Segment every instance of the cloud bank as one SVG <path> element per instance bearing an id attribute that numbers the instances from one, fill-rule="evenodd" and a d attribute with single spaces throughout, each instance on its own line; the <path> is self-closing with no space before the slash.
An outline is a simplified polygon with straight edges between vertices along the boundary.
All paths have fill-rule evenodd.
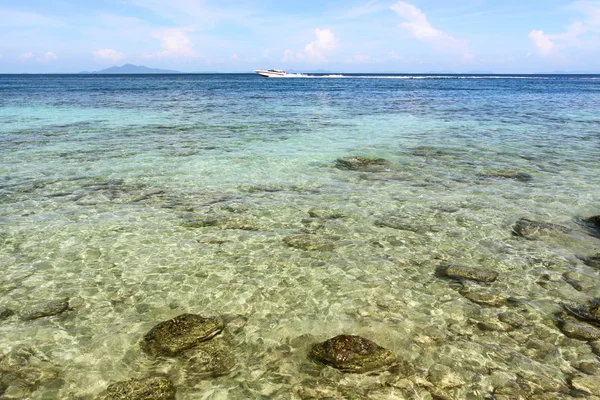
<path id="1" fill-rule="evenodd" d="M 469 49 L 466 41 L 458 40 L 446 33 L 433 27 L 423 12 L 413 5 L 399 0 L 398 2 L 389 7 L 407 22 L 399 23 L 399 27 L 409 32 L 414 38 L 431 46 L 439 50 L 461 54 L 466 59 L 472 59 L 473 56 Z"/>
<path id="2" fill-rule="evenodd" d="M 327 55 L 335 50 L 339 45 L 339 41 L 333 32 L 329 29 L 324 29 L 316 28 L 315 31 L 316 39 L 305 45 L 303 51 L 294 54 L 291 50 L 287 50 L 284 52 L 283 61 L 285 62 L 297 60 L 304 60 L 313 63 L 323 63 L 327 62 Z"/>
<path id="3" fill-rule="evenodd" d="M 93 54 L 95 60 L 98 61 L 104 61 L 117 62 L 124 58 L 124 57 L 123 53 L 120 53 L 112 49 L 99 49 L 101 50 L 94 51 Z"/>

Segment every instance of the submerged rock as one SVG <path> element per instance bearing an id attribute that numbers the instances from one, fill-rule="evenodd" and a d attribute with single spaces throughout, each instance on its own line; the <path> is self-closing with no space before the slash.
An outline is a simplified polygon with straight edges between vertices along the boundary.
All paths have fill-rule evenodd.
<path id="1" fill-rule="evenodd" d="M 452 265 L 445 265 L 439 268 L 439 272 L 443 273 L 447 277 L 458 279 L 466 279 L 484 282 L 493 282 L 498 278 L 498 273 L 494 271 L 483 269 L 471 268 Z"/>
<path id="2" fill-rule="evenodd" d="M 513 235 L 521 237 L 531 240 L 535 240 L 541 237 L 559 233 L 565 234 L 571 232 L 571 229 L 560 225 L 550 223 L 534 221 L 524 218 L 522 218 L 517 221 L 513 227 Z"/>
<path id="3" fill-rule="evenodd" d="M 575 375 L 570 380 L 570 384 L 572 388 L 580 392 L 582 392 L 588 395 L 600 396 L 600 376 L 580 375 Z"/>
<path id="4" fill-rule="evenodd" d="M 40 386 L 59 384 L 60 380 L 59 375 L 61 368 L 56 367 L 48 358 L 45 354 L 36 352 L 36 349 L 26 348 L 14 348 L 7 354 L 0 355 L 0 398 L 5 399 L 28 399 L 32 398 L 31 394 L 37 390 Z"/>
<path id="5" fill-rule="evenodd" d="M 529 321 L 523 316 L 514 312 L 507 312 L 498 314 L 498 318 L 501 322 L 506 323 L 516 328 L 527 326 L 529 325 Z"/>
<path id="6" fill-rule="evenodd" d="M 593 304 L 589 306 L 580 306 L 565 304 L 563 304 L 563 308 L 570 314 L 578 319 L 594 323 L 600 325 L 600 304 Z"/>
<path id="7" fill-rule="evenodd" d="M 585 264 L 593 268 L 597 268 L 600 269 L 600 254 L 596 254 L 598 255 L 588 257 L 584 257 L 580 258 L 584 263 Z"/>
<path id="8" fill-rule="evenodd" d="M 173 356 L 178 354 L 197 345 L 202 342 L 210 339 L 222 331 L 224 327 L 224 323 L 222 319 L 218 318 L 207 318 L 194 314 L 183 314 L 171 319 L 160 323 L 151 329 L 144 337 L 141 343 L 142 349 L 147 353 L 154 356 Z"/>
<path id="9" fill-rule="evenodd" d="M 338 158 L 336 161 L 336 167 L 341 169 L 352 170 L 367 172 L 371 172 L 382 171 L 388 168 L 388 164 L 387 160 L 379 158 L 370 158 L 358 156 L 351 157 Z"/>
<path id="10" fill-rule="evenodd" d="M 600 229 L 600 215 L 596 215 L 598 216 L 593 216 L 589 218 L 588 218 L 584 221 L 587 222 L 593 225 L 598 229 Z"/>
<path id="11" fill-rule="evenodd" d="M 104 400 L 175 400 L 176 388 L 171 381 L 164 377 L 150 377 L 141 379 L 131 379 L 111 384 L 107 387 Z"/>
<path id="12" fill-rule="evenodd" d="M 592 352 L 598 356 L 600 356 L 600 341 L 594 341 L 589 343 L 592 350 Z"/>
<path id="13" fill-rule="evenodd" d="M 492 292 L 480 290 L 466 289 L 461 289 L 459 292 L 462 296 L 471 301 L 480 305 L 490 306 L 494 307 L 498 307 L 504 304 L 506 299 L 502 296 L 498 294 Z"/>
<path id="14" fill-rule="evenodd" d="M 562 332 L 567 336 L 575 339 L 584 340 L 592 340 L 590 341 L 600 340 L 600 329 L 594 327 L 585 323 L 580 322 L 568 321 L 560 321 L 559 326 Z"/>
<path id="15" fill-rule="evenodd" d="M 388 217 L 390 218 L 376 220 L 374 225 L 381 227 L 388 227 L 394 229 L 408 231 L 421 234 L 424 234 L 428 232 L 434 232 L 439 231 L 439 228 L 433 226 L 429 226 L 419 225 L 408 223 L 404 220 L 400 218 L 396 217 Z"/>
<path id="16" fill-rule="evenodd" d="M 214 339 L 203 343 L 196 347 L 185 352 L 182 356 L 185 360 L 184 367 L 185 379 L 188 384 L 194 385 L 203 379 L 212 378 L 225 375 L 231 372 L 236 367 L 235 358 L 232 352 L 218 339 Z"/>
<path id="17" fill-rule="evenodd" d="M 242 230 L 255 231 L 259 231 L 260 229 L 257 225 L 257 221 L 250 218 L 234 218 L 212 217 L 208 217 L 208 218 L 192 220 L 188 220 L 183 223 L 183 226 L 189 228 L 193 229 L 209 227 L 216 227 L 222 229 Z"/>
<path id="18" fill-rule="evenodd" d="M 445 365 L 439 364 L 435 364 L 430 368 L 428 380 L 437 388 L 443 389 L 445 390 L 463 386 L 466 382 L 465 378 L 458 372 L 453 370 L 449 367 Z"/>
<path id="19" fill-rule="evenodd" d="M 323 236 L 308 234 L 302 234 L 298 235 L 293 235 L 287 236 L 283 238 L 283 242 L 287 244 L 288 246 L 308 251 L 333 251 L 335 248 L 335 244 L 328 238 Z"/>
<path id="20" fill-rule="evenodd" d="M 0 321 L 1 321 L 8 318 L 14 314 L 14 311 L 5 307 L 0 307 Z"/>
<path id="21" fill-rule="evenodd" d="M 340 335 L 313 346 L 310 355 L 312 359 L 346 372 L 362 373 L 377 370 L 386 369 L 397 364 L 397 359 L 393 353 L 369 340 L 359 336 L 349 335 Z"/>
<path id="22" fill-rule="evenodd" d="M 69 298 L 64 298 L 62 299 L 52 300 L 38 303 L 28 307 L 20 313 L 20 318 L 25 321 L 38 319 L 39 318 L 57 315 L 63 313 L 69 309 Z"/>
<path id="23" fill-rule="evenodd" d="M 499 171 L 486 174 L 480 176 L 487 178 L 497 178 L 510 179 L 515 180 L 521 182 L 529 182 L 534 178 L 530 174 L 522 172 L 506 171 Z"/>
<path id="24" fill-rule="evenodd" d="M 347 217 L 344 211 L 339 209 L 331 208 L 313 208 L 308 211 L 309 215 L 314 218 L 329 219 L 337 219 Z"/>

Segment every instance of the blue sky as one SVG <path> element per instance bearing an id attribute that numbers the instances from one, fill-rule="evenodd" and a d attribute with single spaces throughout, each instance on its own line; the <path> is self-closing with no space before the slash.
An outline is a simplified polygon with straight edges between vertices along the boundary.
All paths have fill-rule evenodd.
<path id="1" fill-rule="evenodd" d="M 99 70 L 110 66 L 130 63 L 189 72 L 247 72 L 257 68 L 276 68 L 301 71 L 323 70 L 345 72 L 465 72 L 528 73 L 561 71 L 600 73 L 600 0 L 410 0 L 406 1 L 358 0 L 354 1 L 322 0 L 283 1 L 261 0 L 236 1 L 230 0 L 0 0 L 0 73 L 71 72 Z"/>

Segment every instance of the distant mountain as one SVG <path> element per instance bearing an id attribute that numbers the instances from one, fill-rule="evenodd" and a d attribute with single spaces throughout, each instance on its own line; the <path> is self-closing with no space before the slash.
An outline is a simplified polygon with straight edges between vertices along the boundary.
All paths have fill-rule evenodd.
<path id="1" fill-rule="evenodd" d="M 98 71 L 93 72 L 89 72 L 85 71 L 79 73 L 84 74 L 146 74 L 167 74 L 180 73 L 179 71 L 159 69 L 157 68 L 149 68 L 145 66 L 139 66 L 131 64 L 126 64 L 122 66 L 115 66 Z"/>

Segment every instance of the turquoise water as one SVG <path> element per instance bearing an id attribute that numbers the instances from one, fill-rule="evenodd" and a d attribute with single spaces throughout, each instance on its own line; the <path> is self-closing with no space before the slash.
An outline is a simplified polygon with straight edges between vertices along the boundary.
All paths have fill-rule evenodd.
<path id="1" fill-rule="evenodd" d="M 387 76 L 348 76 L 341 78 L 265 79 L 252 75 L 66 76 L 0 76 L 0 305 L 15 312 L 0 322 L 0 367 L 12 371 L 0 384 L 6 398 L 93 398 L 114 381 L 164 374 L 176 384 L 179 399 L 311 398 L 304 388 L 317 388 L 336 398 L 429 398 L 440 393 L 456 399 L 486 398 L 495 393 L 575 395 L 568 383 L 583 362 L 598 360 L 586 342 L 566 337 L 556 325 L 561 301 L 582 304 L 600 296 L 599 272 L 580 260 L 598 253 L 598 240 L 580 220 L 600 213 L 600 76 Z M 141 352 L 138 341 L 154 324 L 187 312 L 227 318 L 243 326 L 222 338 L 236 362 L 232 370 L 218 376 L 191 377 L 190 366 L 177 360 L 154 361 Z M 375 376 L 346 374 L 315 364 L 306 357 L 311 345 L 342 333 L 362 335 L 395 352 L 407 372 L 389 371 Z M 435 275 L 442 263 L 496 270 L 501 277 L 493 284 L 457 283 Z M 571 227 L 571 233 L 528 240 L 511 235 L 513 223 L 522 217 Z M 69 297 L 70 311 L 25 322 L 18 316 L 37 303 Z M 352 156 L 379 157 L 389 161 L 385 171 L 365 172 L 337 168 L 335 159 Z M 333 244 L 334 251 L 305 250 L 287 246 L 283 238 L 307 233 Z M 480 328 L 509 310 L 523 316 L 530 325 L 507 332 Z M 495 307 L 474 303 L 460 293 L 464 288 L 489 292 L 505 300 Z M 309 209 L 338 209 L 344 219 L 311 218 Z M 449 384 L 438 377 L 439 368 L 450 370 L 456 379 Z M 504 177 L 507 173 L 530 174 L 527 183 Z M 402 220 L 403 230 L 381 225 L 381 221 Z M 201 227 L 190 222 L 210 219 L 218 222 Z M 43 377 L 23 379 L 34 371 Z"/>

